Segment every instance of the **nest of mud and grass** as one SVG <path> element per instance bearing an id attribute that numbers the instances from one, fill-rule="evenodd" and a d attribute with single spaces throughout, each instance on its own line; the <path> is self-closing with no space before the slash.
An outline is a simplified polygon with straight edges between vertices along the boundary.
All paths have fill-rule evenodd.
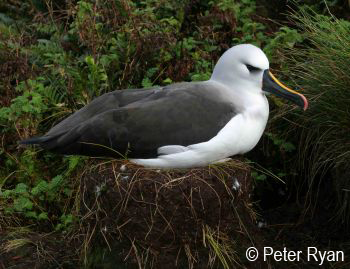
<path id="1" fill-rule="evenodd" d="M 77 268 L 77 266 L 88 268 L 242 268 L 246 262 L 245 251 L 250 246 L 260 246 L 254 211 L 250 199 L 252 187 L 249 168 L 238 160 L 199 169 L 173 170 L 158 170 L 141 168 L 126 161 L 94 162 L 90 163 L 81 174 L 75 205 L 75 215 L 79 221 L 66 233 L 39 234 L 30 227 L 26 230 L 14 229 L 10 232 L 0 234 L 1 252 L 0 267 L 9 268 Z"/>

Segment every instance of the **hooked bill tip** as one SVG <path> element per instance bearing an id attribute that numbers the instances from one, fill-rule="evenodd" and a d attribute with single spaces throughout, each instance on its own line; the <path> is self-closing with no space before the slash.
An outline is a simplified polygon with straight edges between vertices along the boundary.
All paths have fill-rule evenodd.
<path id="1" fill-rule="evenodd" d="M 309 103 L 308 105 L 308 101 L 304 95 L 300 94 L 300 95 L 304 102 L 303 110 L 306 111 L 308 107 Z"/>

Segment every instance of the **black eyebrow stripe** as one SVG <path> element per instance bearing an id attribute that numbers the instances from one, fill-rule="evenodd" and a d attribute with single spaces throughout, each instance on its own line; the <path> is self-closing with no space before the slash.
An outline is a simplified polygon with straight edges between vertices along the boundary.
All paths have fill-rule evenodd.
<path id="1" fill-rule="evenodd" d="M 246 65 L 247 69 L 251 72 L 262 70 L 260 68 L 247 64 Z"/>

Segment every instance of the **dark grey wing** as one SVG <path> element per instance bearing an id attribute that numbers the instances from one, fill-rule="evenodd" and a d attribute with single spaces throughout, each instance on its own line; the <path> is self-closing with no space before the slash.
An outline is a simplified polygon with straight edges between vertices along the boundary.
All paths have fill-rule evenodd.
<path id="1" fill-rule="evenodd" d="M 151 94 L 122 106 L 106 110 L 80 122 L 74 119 L 75 124 L 70 123 L 70 117 L 66 119 L 67 123 L 60 127 L 56 126 L 45 135 L 54 138 L 42 143 L 43 147 L 59 153 L 70 154 L 77 154 L 93 156 L 106 156 L 115 155 L 114 150 L 124 155 L 128 149 L 130 157 L 152 157 L 157 155 L 157 149 L 162 146 L 169 145 L 188 145 L 207 141 L 216 135 L 223 127 L 236 113 L 232 104 L 222 99 L 218 91 L 203 83 L 181 83 L 154 90 Z M 73 126 L 63 131 L 62 126 Z M 90 111 L 88 106 L 84 109 Z"/>
<path id="2" fill-rule="evenodd" d="M 98 97 L 85 106 L 68 117 L 53 127 L 46 135 L 49 136 L 56 135 L 71 129 L 91 118 L 104 112 L 122 107 L 134 102 L 144 99 L 152 95 L 159 90 L 159 87 L 156 88 L 138 89 L 118 90 L 104 94 Z"/>

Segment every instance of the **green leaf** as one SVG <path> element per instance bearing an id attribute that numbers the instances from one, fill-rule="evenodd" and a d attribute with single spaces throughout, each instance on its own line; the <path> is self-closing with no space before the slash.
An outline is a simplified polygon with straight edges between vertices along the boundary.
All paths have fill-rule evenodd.
<path id="1" fill-rule="evenodd" d="M 68 215 L 63 214 L 60 218 L 60 219 L 64 226 L 68 226 L 68 225 L 73 223 L 74 219 L 73 215 L 72 214 L 68 214 Z"/>
<path id="2" fill-rule="evenodd" d="M 32 187 L 31 193 L 35 196 L 36 196 L 42 193 L 47 191 L 49 189 L 49 185 L 46 181 L 42 180 L 33 188 Z"/>
<path id="3" fill-rule="evenodd" d="M 16 211 L 21 212 L 25 211 L 30 210 L 33 208 L 33 204 L 27 197 L 21 196 L 14 200 L 14 204 L 13 206 Z"/>
<path id="4" fill-rule="evenodd" d="M 93 57 L 91 56 L 86 56 L 85 59 L 85 61 L 88 65 L 93 66 L 95 65 L 95 62 Z"/>
<path id="5" fill-rule="evenodd" d="M 82 157 L 78 156 L 70 156 L 68 159 L 68 172 L 70 172 L 74 170 L 82 159 Z"/>
<path id="6" fill-rule="evenodd" d="M 13 191 L 11 190 L 5 190 L 4 192 L 0 192 L 0 198 L 1 196 L 6 199 L 10 197 L 13 193 Z"/>
<path id="7" fill-rule="evenodd" d="M 151 80 L 147 77 L 146 77 L 142 80 L 142 84 L 141 82 L 143 88 L 148 88 L 153 86 L 153 84 Z"/>
<path id="8" fill-rule="evenodd" d="M 164 85 L 165 84 L 170 84 L 174 82 L 169 78 L 165 78 L 167 79 L 163 80 Z"/>
<path id="9" fill-rule="evenodd" d="M 60 189 L 63 184 L 63 177 L 60 175 L 59 175 L 52 179 L 52 180 L 48 185 L 48 189 L 46 193 L 46 200 L 50 201 L 51 202 L 57 199 L 57 198 L 60 194 Z"/>
<path id="10" fill-rule="evenodd" d="M 30 212 L 26 212 L 25 215 L 26 217 L 31 218 L 37 219 L 38 217 L 36 212 L 34 211 L 28 211 Z"/>
<path id="11" fill-rule="evenodd" d="M 19 185 L 18 183 L 14 191 L 16 194 L 27 193 L 28 191 L 28 187 L 27 185 L 23 183 L 19 183 Z"/>
<path id="12" fill-rule="evenodd" d="M 38 215 L 38 220 L 48 220 L 48 216 L 47 212 L 43 212 Z"/>

